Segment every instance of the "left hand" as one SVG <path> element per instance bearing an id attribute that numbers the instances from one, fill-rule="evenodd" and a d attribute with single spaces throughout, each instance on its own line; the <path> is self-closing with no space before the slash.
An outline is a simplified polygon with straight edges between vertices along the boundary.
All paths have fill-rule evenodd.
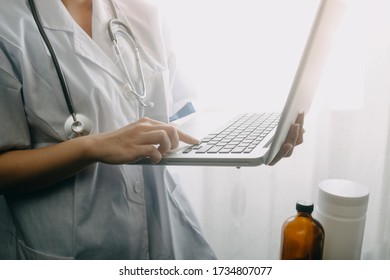
<path id="1" fill-rule="evenodd" d="M 286 157 L 290 157 L 292 154 L 295 146 L 299 145 L 303 143 L 303 137 L 304 131 L 303 127 L 304 121 L 304 113 L 300 113 L 297 117 L 295 123 L 291 125 L 289 132 L 284 143 L 278 153 L 269 165 L 274 165 L 283 158 Z"/>

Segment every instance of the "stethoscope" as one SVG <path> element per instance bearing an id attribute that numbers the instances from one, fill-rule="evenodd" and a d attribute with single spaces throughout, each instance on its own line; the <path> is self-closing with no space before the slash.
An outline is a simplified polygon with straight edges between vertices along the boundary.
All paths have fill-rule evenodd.
<path id="1" fill-rule="evenodd" d="M 124 23 L 118 19 L 115 7 L 113 1 L 110 0 L 110 4 L 114 13 L 115 18 L 110 21 L 108 27 L 108 32 L 118 58 L 127 80 L 127 82 L 124 87 L 125 94 L 131 94 L 136 97 L 141 105 L 145 107 L 153 107 L 154 103 L 146 103 L 144 100 L 147 94 L 147 90 L 140 56 L 139 49 L 139 45 L 131 29 Z M 32 14 L 37 25 L 39 31 L 49 51 L 59 79 L 63 93 L 70 115 L 65 121 L 64 128 L 65 133 L 68 139 L 72 139 L 81 136 L 90 135 L 93 127 L 92 122 L 88 117 L 80 113 L 76 113 L 66 81 L 65 77 L 61 68 L 54 50 L 44 30 L 39 13 L 37 10 L 34 0 L 28 0 Z M 120 34 L 133 42 L 136 59 L 142 82 L 142 93 L 138 93 L 128 71 L 118 44 L 118 39 L 116 33 L 120 33 Z M 115 31 L 115 26 L 117 30 Z"/>

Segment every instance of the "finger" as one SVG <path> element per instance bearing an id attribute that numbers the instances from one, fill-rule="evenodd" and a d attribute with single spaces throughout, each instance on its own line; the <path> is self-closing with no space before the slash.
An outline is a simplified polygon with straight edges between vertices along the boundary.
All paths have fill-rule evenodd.
<path id="1" fill-rule="evenodd" d="M 181 141 L 185 143 L 194 145 L 199 143 L 201 142 L 197 139 L 179 130 L 173 125 L 168 125 L 164 123 L 151 119 L 147 118 L 143 118 L 139 120 L 138 119 L 139 126 L 141 126 L 143 131 L 147 131 L 162 130 L 166 131 L 170 139 L 171 143 L 171 149 L 177 148 L 179 145 L 179 141 Z"/>
<path id="2" fill-rule="evenodd" d="M 173 123 L 169 124 L 171 125 L 177 129 L 177 132 L 179 136 L 179 140 L 185 143 L 193 145 L 199 144 L 201 142 L 200 140 L 195 138 L 188 134 L 187 134 L 179 129 L 177 124 Z"/>
<path id="3" fill-rule="evenodd" d="M 170 146 L 169 149 L 173 149 L 177 147 L 179 144 L 179 136 L 178 132 L 176 128 L 170 125 L 168 125 L 152 120 L 150 121 L 154 124 L 143 125 L 142 128 L 145 132 L 150 132 L 157 131 L 162 132 L 163 130 L 168 137 L 170 142 Z M 154 144 L 158 144 L 160 143 L 156 143 Z"/>
<path id="4" fill-rule="evenodd" d="M 158 122 L 152 120 L 150 121 L 156 124 L 147 124 L 145 123 L 138 126 L 137 129 L 142 132 L 142 136 L 139 139 L 138 144 L 142 145 L 143 144 L 147 144 L 158 145 L 158 150 L 163 154 L 169 151 L 169 150 L 177 148 L 179 145 L 180 138 L 178 130 L 174 127 L 169 125 L 162 124 Z"/>
<path id="5" fill-rule="evenodd" d="M 201 142 L 197 139 L 179 130 L 178 131 L 179 140 L 185 143 L 195 145 L 200 143 Z"/>
<path id="6" fill-rule="evenodd" d="M 179 136 L 178 132 L 176 128 L 170 125 L 157 125 L 156 128 L 160 128 L 162 132 L 163 130 L 165 134 L 168 137 L 169 141 L 169 146 L 167 150 L 164 150 L 164 152 L 166 152 L 179 146 Z"/>
<path id="7" fill-rule="evenodd" d="M 274 158 L 269 165 L 274 165 L 283 158 L 290 153 L 291 150 L 293 150 L 293 145 L 289 143 L 284 143 L 278 153 Z"/>
<path id="8" fill-rule="evenodd" d="M 152 164 L 156 164 L 157 163 L 162 159 L 162 155 L 161 154 L 157 149 L 157 148 L 152 145 L 141 145 L 137 147 L 137 155 L 133 157 L 133 159 L 129 162 L 131 163 L 135 163 L 144 158 L 149 158 Z"/>
<path id="9" fill-rule="evenodd" d="M 161 127 L 159 128 L 168 127 L 169 131 L 167 131 L 168 133 L 173 132 L 171 129 L 174 129 L 174 133 L 172 133 L 172 136 L 175 136 L 173 143 L 172 148 L 176 148 L 179 144 L 176 140 L 176 135 L 178 136 L 178 140 L 188 144 L 199 144 L 200 142 L 199 140 L 179 130 L 174 124 L 170 124 L 170 125 L 151 119 L 147 118 L 142 118 L 141 121 L 152 125 L 153 126 L 158 126 Z"/>
<path id="10" fill-rule="evenodd" d="M 304 113 L 301 113 L 297 116 L 295 124 L 299 124 L 300 126 L 298 136 L 295 145 L 297 145 L 302 144 L 304 140 L 303 141 L 303 136 L 305 132 L 304 127 L 303 129 L 304 123 Z"/>
<path id="11" fill-rule="evenodd" d="M 294 149 L 294 146 L 290 144 L 285 144 L 288 145 L 288 146 L 290 148 L 286 149 L 285 155 L 284 153 L 283 157 L 291 157 L 293 153 Z"/>
<path id="12" fill-rule="evenodd" d="M 300 124 L 302 128 L 304 124 L 304 112 L 300 113 L 299 113 L 296 119 L 295 123 Z"/>
<path id="13" fill-rule="evenodd" d="M 302 144 L 304 140 L 304 136 L 305 130 L 304 131 L 303 127 L 300 126 L 298 136 L 296 141 L 296 145 L 298 145 Z"/>
<path id="14" fill-rule="evenodd" d="M 158 151 L 162 154 L 163 154 L 171 150 L 172 146 L 171 140 L 165 130 L 153 130 L 143 134 L 140 145 L 141 144 L 148 145 L 157 145 L 158 147 Z"/>
<path id="15" fill-rule="evenodd" d="M 200 142 L 199 140 L 181 131 L 173 124 L 168 124 L 145 117 L 139 120 L 140 123 L 146 124 L 150 126 L 150 129 L 162 129 L 166 130 L 172 141 L 172 149 L 176 148 L 179 144 L 179 140 L 185 143 L 194 145 L 195 144 L 199 144 Z"/>
<path id="16" fill-rule="evenodd" d="M 189 135 L 178 129 L 174 126 L 170 125 L 157 125 L 159 126 L 155 126 L 155 128 L 159 128 L 165 131 L 168 135 L 170 139 L 171 143 L 171 149 L 175 149 L 179 146 L 179 142 L 181 141 L 185 143 L 195 145 L 195 144 L 199 144 L 201 142 L 199 140 Z"/>
<path id="17" fill-rule="evenodd" d="M 298 124 L 292 124 L 289 131 L 288 135 L 287 135 L 285 143 L 288 143 L 293 145 L 293 147 L 295 146 L 298 138 L 300 129 L 300 125 Z"/>
<path id="18" fill-rule="evenodd" d="M 298 142 L 301 141 L 303 142 L 303 133 L 301 129 L 301 125 L 300 125 L 296 123 L 290 127 L 290 130 L 288 136 L 287 136 L 285 144 L 290 144 L 291 146 L 291 147 L 284 155 L 284 157 L 289 157 L 292 155 L 294 148 L 297 144 L 301 144 Z M 301 136 L 302 133 L 302 138 Z"/>
<path id="19" fill-rule="evenodd" d="M 294 147 L 296 144 L 299 132 L 300 126 L 299 124 L 292 124 L 290 128 L 289 132 L 284 143 L 275 157 L 271 162 L 270 165 L 274 165 L 275 164 L 281 159 L 284 157 L 289 157 L 292 155 Z"/>

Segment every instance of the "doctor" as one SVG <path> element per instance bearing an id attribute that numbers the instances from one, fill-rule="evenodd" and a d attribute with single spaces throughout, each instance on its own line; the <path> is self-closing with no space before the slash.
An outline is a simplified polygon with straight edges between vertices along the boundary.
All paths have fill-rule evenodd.
<path id="1" fill-rule="evenodd" d="M 71 115 L 50 52 L 43 41 L 26 0 L 0 0 L 1 5 L 8 8 L 0 10 L 0 118 L 3 124 L 0 140 L 0 193 L 4 194 L 15 228 L 6 248 L 14 257 L 24 259 L 212 259 L 216 256 L 203 236 L 195 217 L 178 185 L 165 167 L 128 165 L 124 164 L 146 157 L 157 163 L 165 152 L 176 147 L 180 140 L 194 145 L 198 141 L 169 125 L 170 116 L 191 113 L 190 99 L 192 92 L 186 86 L 176 69 L 175 58 L 155 6 L 144 0 L 40 0 L 35 2 L 44 29 L 57 56 L 67 83 L 76 116 L 87 116 L 91 131 L 90 135 L 70 139 L 63 124 Z M 128 38 L 122 42 L 121 51 L 129 67 L 124 68 L 114 49 L 107 28 L 109 21 L 115 17 L 130 27 L 139 44 L 141 70 L 137 63 L 132 44 Z M 302 142 L 302 117 L 292 128 L 284 146 L 274 162 L 291 153 L 295 145 Z"/>

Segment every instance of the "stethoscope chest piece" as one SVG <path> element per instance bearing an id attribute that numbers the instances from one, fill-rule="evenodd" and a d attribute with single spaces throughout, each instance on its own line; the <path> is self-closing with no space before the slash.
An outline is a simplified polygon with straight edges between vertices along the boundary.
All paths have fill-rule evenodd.
<path id="1" fill-rule="evenodd" d="M 139 45 L 130 28 L 118 19 L 113 2 L 112 0 L 110 2 L 116 18 L 110 21 L 108 27 L 108 31 L 118 57 L 127 78 L 127 82 L 124 88 L 124 93 L 126 98 L 130 100 L 135 97 L 143 107 L 154 107 L 154 103 L 150 102 L 146 103 L 144 100 L 147 94 L 146 85 L 139 52 Z M 64 126 L 64 130 L 67 138 L 71 139 L 82 136 L 90 135 L 92 131 L 92 123 L 89 118 L 81 114 L 76 113 L 71 98 L 66 81 L 54 50 L 42 25 L 38 10 L 36 8 L 34 0 L 28 0 L 35 21 L 39 31 L 51 55 L 61 86 L 67 105 L 70 115 L 66 120 Z M 119 48 L 116 33 L 120 34 L 126 38 L 131 38 L 133 42 L 137 62 L 142 82 L 142 92 L 137 93 L 122 56 L 122 53 Z"/>
<path id="2" fill-rule="evenodd" d="M 92 131 L 93 126 L 91 120 L 87 117 L 81 114 L 76 114 L 75 116 L 71 115 L 68 117 L 64 125 L 65 134 L 68 139 L 71 139 L 82 136 L 90 135 Z"/>

